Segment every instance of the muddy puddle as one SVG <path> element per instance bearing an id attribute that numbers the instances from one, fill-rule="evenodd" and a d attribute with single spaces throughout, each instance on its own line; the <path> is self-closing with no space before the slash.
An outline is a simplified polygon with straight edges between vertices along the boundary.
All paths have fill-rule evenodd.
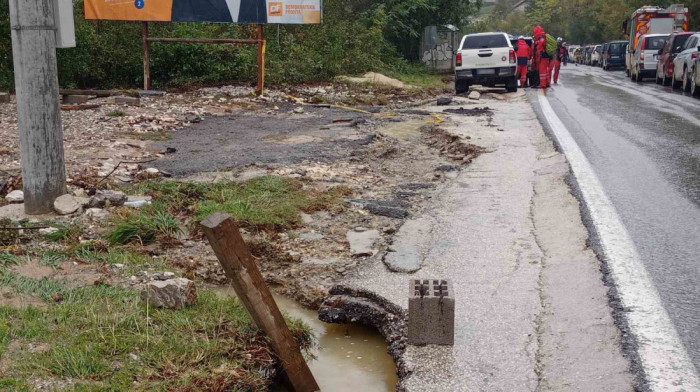
<path id="1" fill-rule="evenodd" d="M 387 352 L 387 347 L 384 339 L 378 332 L 361 326 L 351 325 L 328 324 L 318 320 L 317 312 L 303 307 L 298 303 L 285 297 L 275 295 L 275 299 L 282 312 L 291 317 L 299 318 L 312 328 L 318 340 L 318 346 L 314 353 L 316 359 L 309 362 L 309 366 L 317 381 L 322 391 L 343 392 L 394 392 L 398 379 L 396 373 L 396 367 L 391 357 Z M 232 288 L 217 290 L 221 295 L 236 295 Z M 273 388 L 273 392 L 287 392 L 282 386 Z"/>

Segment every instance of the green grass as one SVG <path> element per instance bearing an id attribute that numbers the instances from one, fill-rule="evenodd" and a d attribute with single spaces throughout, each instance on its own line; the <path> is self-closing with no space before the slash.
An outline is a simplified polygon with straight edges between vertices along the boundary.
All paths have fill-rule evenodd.
<path id="1" fill-rule="evenodd" d="M 45 237 L 48 241 L 55 242 L 59 242 L 69 244 L 73 244 L 78 242 L 80 237 L 83 233 L 83 229 L 80 225 L 76 225 L 63 223 L 49 223 L 48 225 L 57 229 L 55 232 L 45 235 Z"/>
<path id="2" fill-rule="evenodd" d="M 21 262 L 21 258 L 7 251 L 2 250 L 4 251 L 0 251 L 0 268 L 7 267 L 11 265 L 15 265 L 20 263 Z"/>
<path id="3" fill-rule="evenodd" d="M 147 244 L 155 242 L 159 238 L 177 235 L 180 231 L 179 222 L 172 214 L 164 211 L 160 204 L 154 204 L 126 214 L 125 216 L 118 218 L 114 221 L 114 226 L 108 237 L 111 244 L 121 244 L 134 243 Z"/>
<path id="4" fill-rule="evenodd" d="M 149 308 L 139 298 L 138 292 L 103 285 L 73 288 L 56 281 L 27 279 L 7 272 L 0 276 L 0 286 L 11 286 L 15 291 L 37 296 L 48 302 L 46 308 L 39 309 L 32 307 L 17 309 L 0 306 L 0 355 L 10 355 L 10 370 L 0 380 L 0 385 L 19 390 L 25 387 L 21 380 L 29 376 L 51 378 L 73 378 L 87 390 L 131 391 L 210 390 L 215 386 L 225 390 L 265 391 L 267 387 L 267 380 L 262 379 L 259 369 L 271 367 L 273 358 L 264 338 L 253 329 L 245 310 L 235 298 L 222 298 L 211 292 L 200 290 L 198 302 L 193 306 L 178 311 Z M 308 328 L 296 321 L 290 321 L 290 327 L 303 348 L 310 348 L 313 338 Z M 13 339 L 21 343 L 48 344 L 46 352 L 31 353 L 24 349 L 9 351 L 5 350 Z M 51 300 L 53 293 L 60 293 L 65 299 L 57 304 Z"/>
<path id="5" fill-rule="evenodd" d="M 285 230 L 298 226 L 300 222 L 300 212 L 313 212 L 323 210 L 341 208 L 344 197 L 350 194 L 350 188 L 340 186 L 322 192 L 304 190 L 300 181 L 274 176 L 263 176 L 241 183 L 231 182 L 201 183 L 166 181 L 150 181 L 137 185 L 131 192 L 148 194 L 170 211 L 187 215 L 198 221 L 203 219 L 215 212 L 225 212 L 230 214 L 244 226 L 260 229 L 268 229 Z"/>
<path id="6" fill-rule="evenodd" d="M 126 115 L 126 114 L 124 111 L 120 110 L 113 110 L 105 114 L 109 117 L 122 117 Z"/>

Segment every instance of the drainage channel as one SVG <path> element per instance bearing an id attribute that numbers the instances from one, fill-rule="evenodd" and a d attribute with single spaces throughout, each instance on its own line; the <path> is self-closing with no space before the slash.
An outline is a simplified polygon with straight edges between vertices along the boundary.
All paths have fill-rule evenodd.
<path id="1" fill-rule="evenodd" d="M 359 325 L 337 324 L 328 324 L 318 319 L 318 315 L 316 311 L 304 308 L 301 304 L 287 298 L 275 295 L 275 299 L 280 310 L 288 316 L 300 319 L 312 329 L 317 339 L 318 345 L 313 354 L 317 358 L 309 362 L 309 366 L 317 381 L 322 391 L 347 392 L 394 392 L 398 381 L 396 366 L 392 358 L 387 352 L 387 345 L 383 337 L 376 331 Z M 236 295 L 232 288 L 225 288 L 218 291 L 223 295 Z M 285 388 L 280 386 L 274 386 L 272 392 L 287 392 Z"/>

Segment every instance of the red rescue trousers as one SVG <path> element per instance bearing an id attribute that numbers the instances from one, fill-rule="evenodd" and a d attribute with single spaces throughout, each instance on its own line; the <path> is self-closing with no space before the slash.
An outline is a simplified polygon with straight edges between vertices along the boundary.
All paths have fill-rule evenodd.
<path id="1" fill-rule="evenodd" d="M 550 58 L 541 57 L 539 61 L 539 69 L 540 83 L 539 88 L 545 88 L 550 87 L 550 82 L 551 76 L 549 66 L 550 62 Z"/>
<path id="2" fill-rule="evenodd" d="M 528 68 L 527 64 L 525 65 L 518 65 L 516 71 L 516 77 L 520 79 L 520 86 L 521 88 L 525 87 L 526 82 L 527 78 L 527 74 Z"/>
<path id="3" fill-rule="evenodd" d="M 550 69 L 553 69 L 553 80 L 555 84 L 558 82 L 559 73 L 561 66 L 561 61 L 557 59 L 553 61 L 550 65 Z"/>

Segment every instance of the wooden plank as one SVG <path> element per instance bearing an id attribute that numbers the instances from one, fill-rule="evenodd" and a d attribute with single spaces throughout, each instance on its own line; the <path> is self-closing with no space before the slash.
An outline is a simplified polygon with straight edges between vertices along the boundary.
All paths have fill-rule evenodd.
<path id="1" fill-rule="evenodd" d="M 101 97 L 106 97 L 114 95 L 119 95 L 123 93 L 118 90 L 93 90 L 71 89 L 62 89 L 58 91 L 60 95 L 85 95 Z"/>
<path id="2" fill-rule="evenodd" d="M 285 322 L 272 296 L 254 259 L 242 237 L 237 225 L 230 215 L 219 212 L 213 214 L 201 222 L 207 238 L 226 274 L 231 280 L 238 297 L 245 307 L 256 326 L 265 332 L 282 365 L 295 392 L 315 392 L 320 390 L 301 352 Z"/>
<path id="3" fill-rule="evenodd" d="M 147 21 L 142 23 L 142 38 L 143 66 L 144 90 L 151 90 L 150 65 L 150 45 L 148 37 L 149 31 L 149 25 Z"/>

